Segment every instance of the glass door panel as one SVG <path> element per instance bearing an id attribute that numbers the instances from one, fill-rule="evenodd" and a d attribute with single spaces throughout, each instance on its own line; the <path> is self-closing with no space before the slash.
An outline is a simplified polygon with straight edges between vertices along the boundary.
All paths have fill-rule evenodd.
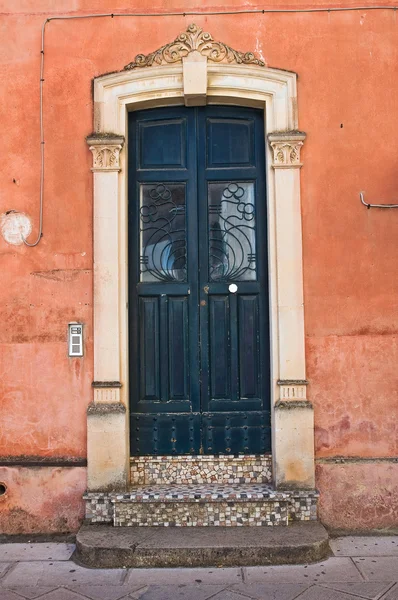
<path id="1" fill-rule="evenodd" d="M 209 183 L 208 192 L 209 231 L 208 235 L 209 247 L 209 281 L 251 281 L 256 279 L 256 244 L 255 235 L 256 231 L 255 206 L 255 188 L 253 182 L 222 182 L 218 183 Z"/>

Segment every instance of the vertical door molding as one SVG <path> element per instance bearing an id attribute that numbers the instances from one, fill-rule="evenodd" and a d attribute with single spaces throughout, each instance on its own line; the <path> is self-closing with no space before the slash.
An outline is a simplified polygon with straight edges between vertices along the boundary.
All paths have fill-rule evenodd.
<path id="1" fill-rule="evenodd" d="M 121 402 L 120 343 L 119 295 L 119 221 L 118 192 L 120 173 L 120 153 L 124 144 L 124 136 L 100 134 L 86 138 L 93 158 L 94 195 L 94 380 L 92 385 L 94 390 L 94 401 L 88 407 L 88 448 L 88 491 L 124 488 L 126 484 L 129 461 L 127 421 L 127 413 L 125 404 Z"/>
<path id="2" fill-rule="evenodd" d="M 267 205 L 269 261 L 272 423 L 274 478 L 277 487 L 304 488 L 314 486 L 314 466 L 313 455 L 314 439 L 312 407 L 306 398 L 302 263 L 300 192 L 300 152 L 305 136 L 298 130 L 296 73 L 252 64 L 215 63 L 208 61 L 206 104 L 253 106 L 264 110 L 266 131 L 269 141 L 266 150 Z M 117 380 L 123 385 L 118 390 L 120 403 L 128 409 L 128 312 L 127 259 L 127 149 L 118 155 L 120 172 L 109 167 L 94 166 L 95 277 L 96 313 L 94 324 L 94 336 L 96 353 L 95 378 L 100 382 Z M 94 82 L 94 118 L 95 138 L 105 146 L 104 137 L 109 132 L 127 140 L 127 111 L 156 107 L 184 104 L 183 61 L 172 64 L 134 68 L 96 78 Z M 115 481 L 128 485 L 127 467 L 128 428 L 125 420 L 120 419 L 112 437 L 91 436 L 93 447 L 89 452 L 89 469 L 94 481 L 101 482 L 103 489 L 110 489 Z M 109 443 L 111 448 L 108 453 L 117 469 L 103 473 L 95 452 L 105 452 L 103 446 Z M 123 449 L 117 450 L 120 456 L 113 456 L 115 440 Z M 108 335 L 110 322 L 115 335 Z M 96 391 L 97 407 L 100 394 Z"/>
<path id="3" fill-rule="evenodd" d="M 279 342 L 279 392 L 274 407 L 273 451 L 274 457 L 274 478 L 277 487 L 310 488 L 315 487 L 314 457 L 314 430 L 313 407 L 306 397 L 305 346 L 303 283 L 301 207 L 300 202 L 300 171 L 301 165 L 300 154 L 306 135 L 298 130 L 289 132 L 269 133 L 268 138 L 272 151 L 272 167 L 274 171 L 275 195 L 275 228 L 277 263 L 277 303 Z"/>

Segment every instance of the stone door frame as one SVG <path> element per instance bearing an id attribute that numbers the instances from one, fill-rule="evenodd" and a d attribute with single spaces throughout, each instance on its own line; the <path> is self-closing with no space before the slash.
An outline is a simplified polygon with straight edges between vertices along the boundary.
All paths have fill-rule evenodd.
<path id="1" fill-rule="evenodd" d="M 290 489 L 309 489 L 314 487 L 314 429 L 312 404 L 306 399 L 301 213 L 300 200 L 300 153 L 305 137 L 298 129 L 297 94 L 297 77 L 295 73 L 256 65 L 216 63 L 194 57 L 192 61 L 183 58 L 178 64 L 130 69 L 96 78 L 94 82 L 94 134 L 86 138 L 93 156 L 94 206 L 94 398 L 88 409 L 88 491 L 105 491 L 126 489 L 129 484 L 129 435 L 128 286 L 127 213 L 128 197 L 127 174 L 127 111 L 163 106 L 208 104 L 249 106 L 263 109 L 267 140 L 266 151 L 267 204 L 270 307 L 271 357 L 271 408 L 273 475 L 276 487 Z"/>

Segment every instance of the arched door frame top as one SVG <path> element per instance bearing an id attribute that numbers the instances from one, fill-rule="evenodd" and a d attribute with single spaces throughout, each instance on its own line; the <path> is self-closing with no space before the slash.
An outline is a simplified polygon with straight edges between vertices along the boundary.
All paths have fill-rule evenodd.
<path id="1" fill-rule="evenodd" d="M 127 112 L 131 110 L 181 104 L 228 104 L 259 107 L 264 110 L 266 132 L 268 139 L 266 163 L 268 224 L 272 394 L 272 432 L 273 472 L 275 484 L 278 488 L 305 489 L 314 487 L 314 432 L 312 404 L 306 399 L 301 219 L 300 196 L 300 151 L 306 135 L 298 131 L 296 74 L 253 64 L 210 63 L 193 52 L 176 64 L 132 69 L 96 78 L 94 82 L 94 134 L 86 138 L 93 155 L 94 195 L 94 400 L 88 411 L 88 491 L 101 491 L 125 488 L 129 483 L 128 376 L 127 195 Z"/>

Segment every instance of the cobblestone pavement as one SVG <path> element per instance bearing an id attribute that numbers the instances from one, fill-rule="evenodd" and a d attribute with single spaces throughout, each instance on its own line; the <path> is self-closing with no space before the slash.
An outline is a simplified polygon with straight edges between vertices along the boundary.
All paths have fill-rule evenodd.
<path id="1" fill-rule="evenodd" d="M 0 545 L 0 600 L 205 600 L 304 600 L 398 600 L 398 537 L 348 537 L 335 539 L 331 543 L 333 556 L 320 563 L 307 565 L 239 568 L 165 569 L 88 569 L 75 564 L 71 559 L 74 548 L 73 544 L 57 543 L 10 543 Z"/>

